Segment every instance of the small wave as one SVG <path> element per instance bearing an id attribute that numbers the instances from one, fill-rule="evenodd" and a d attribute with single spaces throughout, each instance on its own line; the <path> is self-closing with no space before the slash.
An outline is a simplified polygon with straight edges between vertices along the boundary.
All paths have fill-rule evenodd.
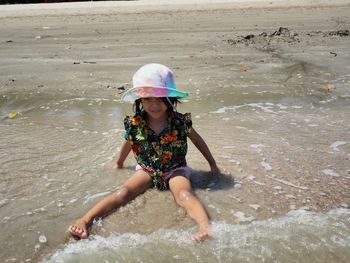
<path id="1" fill-rule="evenodd" d="M 254 222 L 243 225 L 237 225 L 220 222 L 213 222 L 213 234 L 214 238 L 199 245 L 189 242 L 189 235 L 194 229 L 178 231 L 174 229 L 161 229 L 149 235 L 145 235 L 129 233 L 121 234 L 114 234 L 106 238 L 94 235 L 88 240 L 84 240 L 69 244 L 52 254 L 46 262 L 174 262 L 300 262 L 346 262 L 350 255 L 350 210 L 339 208 L 325 214 L 299 210 L 289 212 L 285 217 Z"/>
<path id="2" fill-rule="evenodd" d="M 285 113 L 287 109 L 302 109 L 303 107 L 304 106 L 296 105 L 288 106 L 280 104 L 266 103 L 247 103 L 249 104 L 245 104 L 234 106 L 225 106 L 220 108 L 215 111 L 209 112 L 215 114 L 220 114 L 225 113 L 229 111 L 237 112 L 239 109 L 244 108 L 252 109 L 253 111 L 258 110 L 260 110 L 266 113 L 277 114 Z"/>

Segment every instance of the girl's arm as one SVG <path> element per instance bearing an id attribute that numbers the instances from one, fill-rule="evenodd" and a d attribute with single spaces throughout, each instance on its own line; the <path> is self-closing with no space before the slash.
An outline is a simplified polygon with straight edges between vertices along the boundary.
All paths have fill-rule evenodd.
<path id="1" fill-rule="evenodd" d="M 217 166 L 216 162 L 211 153 L 207 145 L 203 139 L 194 129 L 195 128 L 191 128 L 191 130 L 188 136 L 196 147 L 202 154 L 208 162 L 210 166 L 212 174 L 215 175 L 219 175 L 220 173 L 220 171 L 218 167 Z"/>
<path id="2" fill-rule="evenodd" d="M 119 169 L 123 168 L 123 165 L 126 158 L 132 149 L 130 144 L 129 141 L 125 140 L 121 147 L 121 149 L 117 161 L 116 159 L 116 163 L 114 167 Z"/>

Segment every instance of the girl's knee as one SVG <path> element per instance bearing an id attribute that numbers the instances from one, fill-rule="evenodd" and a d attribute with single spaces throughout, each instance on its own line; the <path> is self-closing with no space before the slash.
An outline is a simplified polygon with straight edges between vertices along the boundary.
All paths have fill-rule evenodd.
<path id="1" fill-rule="evenodd" d="M 177 196 L 176 197 L 176 202 L 180 205 L 182 206 L 185 205 L 185 204 L 193 199 L 193 193 L 191 191 L 185 190 L 180 190 Z"/>
<path id="2" fill-rule="evenodd" d="M 127 202 L 130 199 L 132 199 L 132 193 L 128 187 L 124 186 L 121 187 L 121 188 L 116 191 L 114 195 L 116 199 Z"/>

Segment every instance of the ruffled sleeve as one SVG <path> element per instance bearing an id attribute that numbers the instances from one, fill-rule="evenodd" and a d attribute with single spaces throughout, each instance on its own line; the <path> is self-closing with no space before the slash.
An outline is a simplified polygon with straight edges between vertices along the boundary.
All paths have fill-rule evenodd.
<path id="1" fill-rule="evenodd" d="M 186 113 L 183 115 L 184 121 L 186 134 L 188 135 L 190 132 L 192 128 L 192 122 L 191 113 Z"/>
<path id="2" fill-rule="evenodd" d="M 125 140 L 129 140 L 129 137 L 131 129 L 131 125 L 132 117 L 128 116 L 126 116 L 124 120 L 125 133 L 124 136 Z"/>

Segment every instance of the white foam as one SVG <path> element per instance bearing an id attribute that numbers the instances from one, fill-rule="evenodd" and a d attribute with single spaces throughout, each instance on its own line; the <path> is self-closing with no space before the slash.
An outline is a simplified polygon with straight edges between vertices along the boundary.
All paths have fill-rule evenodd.
<path id="1" fill-rule="evenodd" d="M 246 105 L 252 108 L 257 108 L 262 110 L 267 113 L 271 113 L 276 114 L 278 113 L 272 110 L 273 108 L 273 104 L 269 103 L 251 103 Z"/>
<path id="2" fill-rule="evenodd" d="M 251 216 L 248 215 L 248 216 L 244 213 L 240 211 L 236 211 L 238 212 L 234 212 L 233 214 L 236 218 L 236 221 L 239 223 L 251 222 L 255 220 L 255 217 Z"/>
<path id="3" fill-rule="evenodd" d="M 323 263 L 328 262 L 338 262 L 334 259 L 345 258 L 350 258 L 350 210 L 339 208 L 326 213 L 316 213 L 299 209 L 291 211 L 282 218 L 270 219 L 243 224 L 229 224 L 225 222 L 214 222 L 212 226 L 213 238 L 199 245 L 191 244 L 188 238 L 195 228 L 183 230 L 177 229 L 160 229 L 148 235 L 134 234 L 130 233 L 120 234 L 115 233 L 106 238 L 95 235 L 91 235 L 89 239 L 67 244 L 64 248 L 54 252 L 43 262 L 160 262 L 273 262 L 278 258 L 280 262 L 288 263 L 293 262 L 315 262 L 315 255 L 318 255 L 317 262 Z M 236 215 L 247 217 L 244 213 L 240 212 Z M 338 252 L 337 257 L 333 259 L 334 251 Z"/>
<path id="4" fill-rule="evenodd" d="M 225 106 L 220 108 L 215 111 L 210 112 L 210 113 L 219 114 L 225 113 L 229 111 L 237 112 L 239 109 L 244 108 L 250 108 L 254 111 L 259 110 L 261 110 L 266 113 L 277 114 L 282 114 L 287 112 L 284 110 L 291 109 L 301 109 L 304 107 L 296 105 L 288 106 L 287 106 L 280 104 L 276 104 L 265 102 L 266 103 L 259 102 L 261 103 L 249 103 L 240 105 L 232 106 Z"/>
<path id="5" fill-rule="evenodd" d="M 111 192 L 100 192 L 102 193 L 93 194 L 95 195 L 87 196 L 85 197 L 85 201 L 83 203 L 84 205 L 89 202 L 89 201 L 94 199 L 98 197 L 104 196 L 110 193 Z"/>
<path id="6" fill-rule="evenodd" d="M 252 144 L 251 143 L 250 148 L 252 148 L 256 151 L 260 153 L 265 146 L 266 145 L 260 144 Z"/>
<path id="7" fill-rule="evenodd" d="M 232 145 L 227 145 L 222 147 L 224 148 L 222 149 L 231 149 L 236 147 Z"/>
<path id="8" fill-rule="evenodd" d="M 224 113 L 228 110 L 232 110 L 230 109 L 234 110 L 234 107 L 223 107 L 218 109 L 215 111 L 209 113 L 214 113 L 217 114 L 215 113 L 219 114 Z"/>
<path id="9" fill-rule="evenodd" d="M 345 141 L 337 141 L 335 142 L 330 146 L 334 152 L 336 152 L 341 151 L 337 148 L 340 146 L 347 144 L 347 142 Z"/>
<path id="10" fill-rule="evenodd" d="M 255 204 L 251 204 L 248 206 L 252 208 L 256 211 L 259 211 L 261 207 L 260 205 Z"/>
<path id="11" fill-rule="evenodd" d="M 8 203 L 9 199 L 5 198 L 6 199 L 1 199 L 0 202 L 0 208 L 6 204 Z"/>
<path id="12" fill-rule="evenodd" d="M 44 244 L 47 243 L 47 239 L 45 235 L 40 235 L 38 239 L 39 242 Z"/>
<path id="13" fill-rule="evenodd" d="M 324 168 L 323 173 L 328 176 L 338 177 L 340 175 L 331 169 L 325 169 Z"/>
<path id="14" fill-rule="evenodd" d="M 271 171 L 272 170 L 272 166 L 268 163 L 265 161 L 261 161 L 261 164 L 263 168 L 267 171 Z"/>
<path id="15" fill-rule="evenodd" d="M 228 162 L 235 163 L 237 165 L 241 165 L 241 162 L 237 160 L 233 159 L 229 159 Z"/>

